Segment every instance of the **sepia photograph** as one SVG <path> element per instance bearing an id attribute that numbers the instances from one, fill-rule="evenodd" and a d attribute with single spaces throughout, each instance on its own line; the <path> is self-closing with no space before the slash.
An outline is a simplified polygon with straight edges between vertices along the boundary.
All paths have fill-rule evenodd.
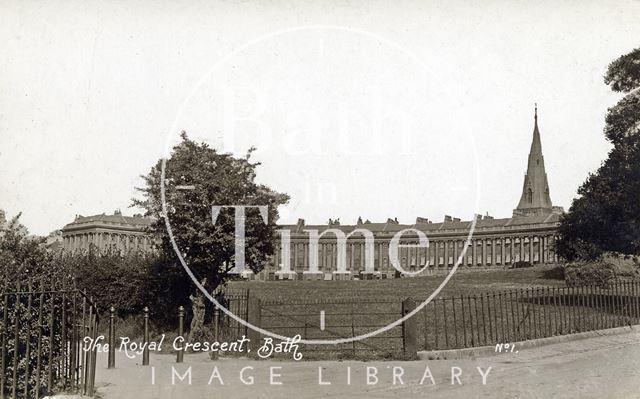
<path id="1" fill-rule="evenodd" d="M 330 398 L 640 398 L 640 0 L 524 1 L 341 0 L 25 1 L 0 0 L 0 377 L 0 399 Z"/>

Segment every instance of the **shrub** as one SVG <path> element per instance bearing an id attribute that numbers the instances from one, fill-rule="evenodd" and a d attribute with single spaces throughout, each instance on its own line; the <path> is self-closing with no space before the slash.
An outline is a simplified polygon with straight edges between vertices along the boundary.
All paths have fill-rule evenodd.
<path id="1" fill-rule="evenodd" d="M 77 288 L 86 290 L 94 300 L 104 316 L 112 305 L 116 309 L 117 317 L 125 319 L 131 316 L 141 317 L 144 306 L 149 307 L 155 323 L 161 328 L 173 328 L 177 322 L 177 307 L 182 305 L 189 309 L 188 295 L 194 289 L 191 281 L 181 267 L 167 262 L 165 258 L 159 255 L 152 255 L 133 252 L 125 254 L 116 251 L 112 252 L 91 250 L 87 252 L 64 254 L 58 261 L 69 265 L 76 279 Z"/>
<path id="2" fill-rule="evenodd" d="M 565 280 L 565 266 L 563 265 L 559 265 L 550 269 L 544 270 L 542 273 L 542 277 L 546 279 Z"/>
<path id="3" fill-rule="evenodd" d="M 511 267 L 512 269 L 527 268 L 534 266 L 531 263 L 527 261 L 517 261 L 519 262 L 515 262 Z"/>
<path id="4" fill-rule="evenodd" d="M 616 266 L 610 263 L 602 261 L 595 261 L 591 262 L 577 262 L 568 264 L 565 268 L 565 281 L 568 286 L 591 285 L 595 285 L 602 288 L 606 288 L 616 279 Z"/>

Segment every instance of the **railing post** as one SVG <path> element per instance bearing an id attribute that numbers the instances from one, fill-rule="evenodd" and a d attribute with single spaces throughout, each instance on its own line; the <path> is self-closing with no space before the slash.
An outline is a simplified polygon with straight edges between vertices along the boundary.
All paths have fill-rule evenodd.
<path id="1" fill-rule="evenodd" d="M 508 333 L 509 330 L 508 325 L 508 313 L 507 313 L 503 311 L 503 305 L 502 292 L 498 292 L 498 298 L 500 317 L 500 327 L 501 339 L 497 342 L 503 342 L 503 343 L 507 341 L 505 330 L 505 320 L 507 323 L 507 328 L 506 332 Z M 503 315 L 506 313 L 506 317 Z"/>
<path id="2" fill-rule="evenodd" d="M 423 315 L 423 329 L 422 327 L 423 333 L 423 349 L 425 350 L 429 350 L 428 343 L 428 328 L 427 330 L 428 322 L 428 313 L 427 315 L 428 303 L 423 309 L 422 311 Z"/>
<path id="3" fill-rule="evenodd" d="M 483 328 L 482 327 L 484 345 L 487 345 L 487 336 L 486 321 L 485 316 L 484 299 L 484 295 L 481 295 L 480 298 L 481 309 L 481 313 Z"/>
<path id="4" fill-rule="evenodd" d="M 6 347 L 8 339 L 8 315 L 9 299 L 8 290 L 9 292 L 8 278 L 6 275 L 5 277 L 3 288 L 4 294 L 3 300 L 2 323 L 2 330 L 1 334 L 2 338 L 1 345 L 0 382 L 0 395 L 3 395 L 5 391 L 5 380 L 6 362 L 7 354 Z"/>
<path id="5" fill-rule="evenodd" d="M 42 326 L 43 322 L 42 320 L 43 316 L 44 296 L 44 280 L 42 275 L 39 280 L 39 291 L 40 291 L 38 303 L 38 312 L 37 327 L 38 331 L 37 342 L 37 349 L 36 372 L 36 376 L 41 376 L 42 352 L 43 329 Z M 36 399 L 40 399 L 40 378 L 36 377 L 35 391 L 34 393 Z M 2 368 L 2 372 L 4 373 L 4 368 Z M 2 395 L 0 392 L 0 397 Z"/>
<path id="6" fill-rule="evenodd" d="M 109 332 L 108 343 L 109 347 L 108 358 L 108 368 L 110 369 L 115 368 L 115 327 L 114 323 L 115 313 L 115 309 L 112 305 L 110 308 L 109 323 Z"/>
<path id="7" fill-rule="evenodd" d="M 416 318 L 410 317 L 402 323 L 403 337 L 403 346 L 405 355 L 412 359 L 417 358 L 417 327 Z M 411 298 L 407 298 L 402 303 L 402 316 L 404 317 L 415 309 L 416 307 L 415 301 Z"/>
<path id="8" fill-rule="evenodd" d="M 150 339 L 149 334 L 149 308 L 145 306 L 144 311 L 144 340 L 143 345 L 144 345 L 142 366 L 149 365 L 149 343 Z"/>
<path id="9" fill-rule="evenodd" d="M 213 323 L 214 337 L 214 341 L 217 342 L 219 341 L 219 322 L 220 312 L 218 307 L 214 305 L 213 314 Z M 210 357 L 213 361 L 219 358 L 219 351 L 213 351 L 211 352 L 210 353 Z"/>
<path id="10" fill-rule="evenodd" d="M 635 281 L 631 283 L 631 284 L 633 288 L 632 290 L 634 311 L 633 312 L 633 316 L 635 320 L 634 324 L 637 323 L 638 317 L 638 311 L 640 310 L 638 307 L 638 283 L 639 282 Z"/>
<path id="11" fill-rule="evenodd" d="M 437 305 L 437 300 L 435 297 L 431 302 L 433 306 L 434 326 L 434 330 L 435 332 L 434 337 L 435 345 L 434 349 L 440 349 L 439 344 L 439 338 L 438 317 L 438 313 L 436 303 Z"/>
<path id="12" fill-rule="evenodd" d="M 31 350 L 31 313 L 33 298 L 33 284 L 31 279 L 29 277 L 27 285 L 28 290 L 27 299 L 27 303 L 26 320 L 25 322 L 26 326 L 25 355 L 24 355 L 26 360 L 25 365 L 25 369 L 24 373 L 25 377 L 24 390 L 24 397 L 29 397 L 30 368 L 31 354 L 30 356 Z M 16 341 L 16 349 L 18 346 L 18 341 Z"/>
<path id="13" fill-rule="evenodd" d="M 452 300 L 452 305 L 453 311 L 452 309 L 453 319 L 454 340 L 456 348 L 460 347 L 459 346 L 458 337 L 458 329 L 457 322 L 455 301 L 455 297 L 452 297 L 451 302 Z"/>
<path id="14" fill-rule="evenodd" d="M 249 296 L 248 301 L 247 321 L 251 326 L 261 327 L 261 306 L 260 299 L 253 296 Z M 261 346 L 260 338 L 260 333 L 254 330 L 254 328 L 248 327 L 247 330 L 247 337 L 249 340 L 249 345 L 248 350 L 254 353 L 254 357 L 256 355 L 258 350 Z"/>
<path id="15" fill-rule="evenodd" d="M 19 327 L 21 323 L 20 314 L 21 303 L 20 296 L 21 287 L 20 285 L 20 281 L 16 281 L 16 293 L 15 295 L 16 301 L 14 317 L 15 317 L 14 332 L 14 348 L 18 346 L 19 340 Z M 18 356 L 13 355 L 13 360 L 12 382 L 11 397 L 16 399 L 17 395 L 17 380 L 18 360 Z"/>
<path id="16" fill-rule="evenodd" d="M 83 388 L 82 390 L 83 394 L 87 394 L 89 386 L 89 365 L 91 357 L 90 351 L 86 348 L 82 349 L 86 352 L 84 353 L 83 376 Z M 93 316 L 93 308 L 91 298 L 89 298 L 88 303 L 89 302 L 87 319 L 83 319 L 83 326 L 85 337 L 92 337 L 91 324 Z M 54 315 L 52 310 L 51 320 L 53 326 Z M 50 371 L 54 368 L 50 365 Z M 85 292 L 85 299 L 86 297 L 86 290 Z"/>
<path id="17" fill-rule="evenodd" d="M 178 310 L 179 325 L 178 330 L 178 335 L 182 338 L 184 339 L 184 307 L 180 306 Z M 177 363 L 181 363 L 183 362 L 184 350 L 182 349 L 177 352 L 177 356 L 176 361 Z"/>
<path id="18" fill-rule="evenodd" d="M 466 326 L 467 326 L 465 314 L 464 296 L 462 295 L 460 296 L 461 304 L 462 321 L 463 339 L 463 348 L 467 348 L 467 341 Z"/>
<path id="19" fill-rule="evenodd" d="M 91 355 L 91 362 L 89 390 L 89 395 L 93 396 L 95 392 L 95 375 L 97 360 L 97 348 L 93 348 Z M 98 316 L 97 309 L 93 316 L 92 329 L 93 330 L 92 334 L 93 342 L 95 342 L 97 337 L 98 331 Z"/>

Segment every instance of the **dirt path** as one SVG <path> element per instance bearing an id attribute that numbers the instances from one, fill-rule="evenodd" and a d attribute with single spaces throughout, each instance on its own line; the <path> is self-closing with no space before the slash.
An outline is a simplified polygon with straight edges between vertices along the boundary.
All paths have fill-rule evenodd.
<path id="1" fill-rule="evenodd" d="M 98 392 L 104 399 L 197 398 L 209 397 L 236 398 L 288 398 L 292 399 L 313 398 L 409 398 L 420 397 L 445 398 L 640 398 L 640 331 L 622 335 L 593 338 L 479 359 L 397 362 L 327 362 L 259 361 L 240 359 L 223 359 L 215 362 L 202 355 L 185 356 L 185 363 L 177 365 L 173 355 L 151 355 L 151 367 L 136 364 L 142 359 L 131 360 L 118 353 L 117 369 L 106 370 L 106 356 L 100 355 L 97 377 Z M 191 385 L 187 376 L 182 382 L 177 375 L 183 376 L 191 366 Z M 477 368 L 486 375 L 486 385 L 482 385 L 482 376 Z M 375 374 L 378 380 L 371 376 L 367 385 L 367 374 Z M 460 373 L 459 381 L 451 376 Z M 322 378 L 319 382 L 319 367 L 322 371 Z M 155 373 L 155 384 L 151 383 Z"/>

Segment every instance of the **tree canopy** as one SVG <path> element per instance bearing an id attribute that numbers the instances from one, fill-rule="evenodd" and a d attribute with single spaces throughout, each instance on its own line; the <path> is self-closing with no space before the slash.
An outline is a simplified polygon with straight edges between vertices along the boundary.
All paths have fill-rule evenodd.
<path id="1" fill-rule="evenodd" d="M 44 239 L 30 236 L 27 230 L 19 221 L 21 214 L 18 214 L 8 221 L 5 226 L 0 226 L 0 281 L 6 281 L 10 284 L 20 281 L 26 280 L 25 276 L 29 278 L 37 278 L 46 276 L 48 281 L 51 277 L 58 277 L 60 270 L 55 267 L 52 254 L 47 251 L 42 244 Z"/>
<path id="2" fill-rule="evenodd" d="M 562 217 L 559 229 L 559 238 L 556 249 L 559 255 L 568 260 L 591 260 L 599 258 L 603 253 L 610 252 L 636 255 L 640 253 L 640 47 L 612 62 L 609 66 L 604 78 L 605 83 L 609 85 L 613 91 L 625 93 L 624 97 L 614 106 L 608 110 L 605 120 L 606 124 L 604 131 L 606 139 L 614 145 L 606 159 L 595 173 L 590 174 L 579 190 L 568 212 Z"/>
<path id="3" fill-rule="evenodd" d="M 183 131 L 180 143 L 174 147 L 165 165 L 165 192 L 167 215 L 176 244 L 189 267 L 199 280 L 206 279 L 210 289 L 226 281 L 235 262 L 235 220 L 234 209 L 223 207 L 213 224 L 212 206 L 244 205 L 249 206 L 268 206 L 268 221 L 265 223 L 257 208 L 246 209 L 245 234 L 245 258 L 247 267 L 255 272 L 260 271 L 274 251 L 278 206 L 287 203 L 289 197 L 255 181 L 257 164 L 251 161 L 252 147 L 244 158 L 238 158 L 226 153 L 221 153 L 207 144 L 194 142 Z M 157 238 L 160 249 L 176 264 L 177 259 L 162 214 L 161 190 L 162 158 L 152 168 L 148 175 L 144 176 L 145 186 L 138 189 L 142 194 L 142 199 L 134 199 L 134 204 L 146 210 L 146 215 L 156 218 L 150 227 Z"/>

